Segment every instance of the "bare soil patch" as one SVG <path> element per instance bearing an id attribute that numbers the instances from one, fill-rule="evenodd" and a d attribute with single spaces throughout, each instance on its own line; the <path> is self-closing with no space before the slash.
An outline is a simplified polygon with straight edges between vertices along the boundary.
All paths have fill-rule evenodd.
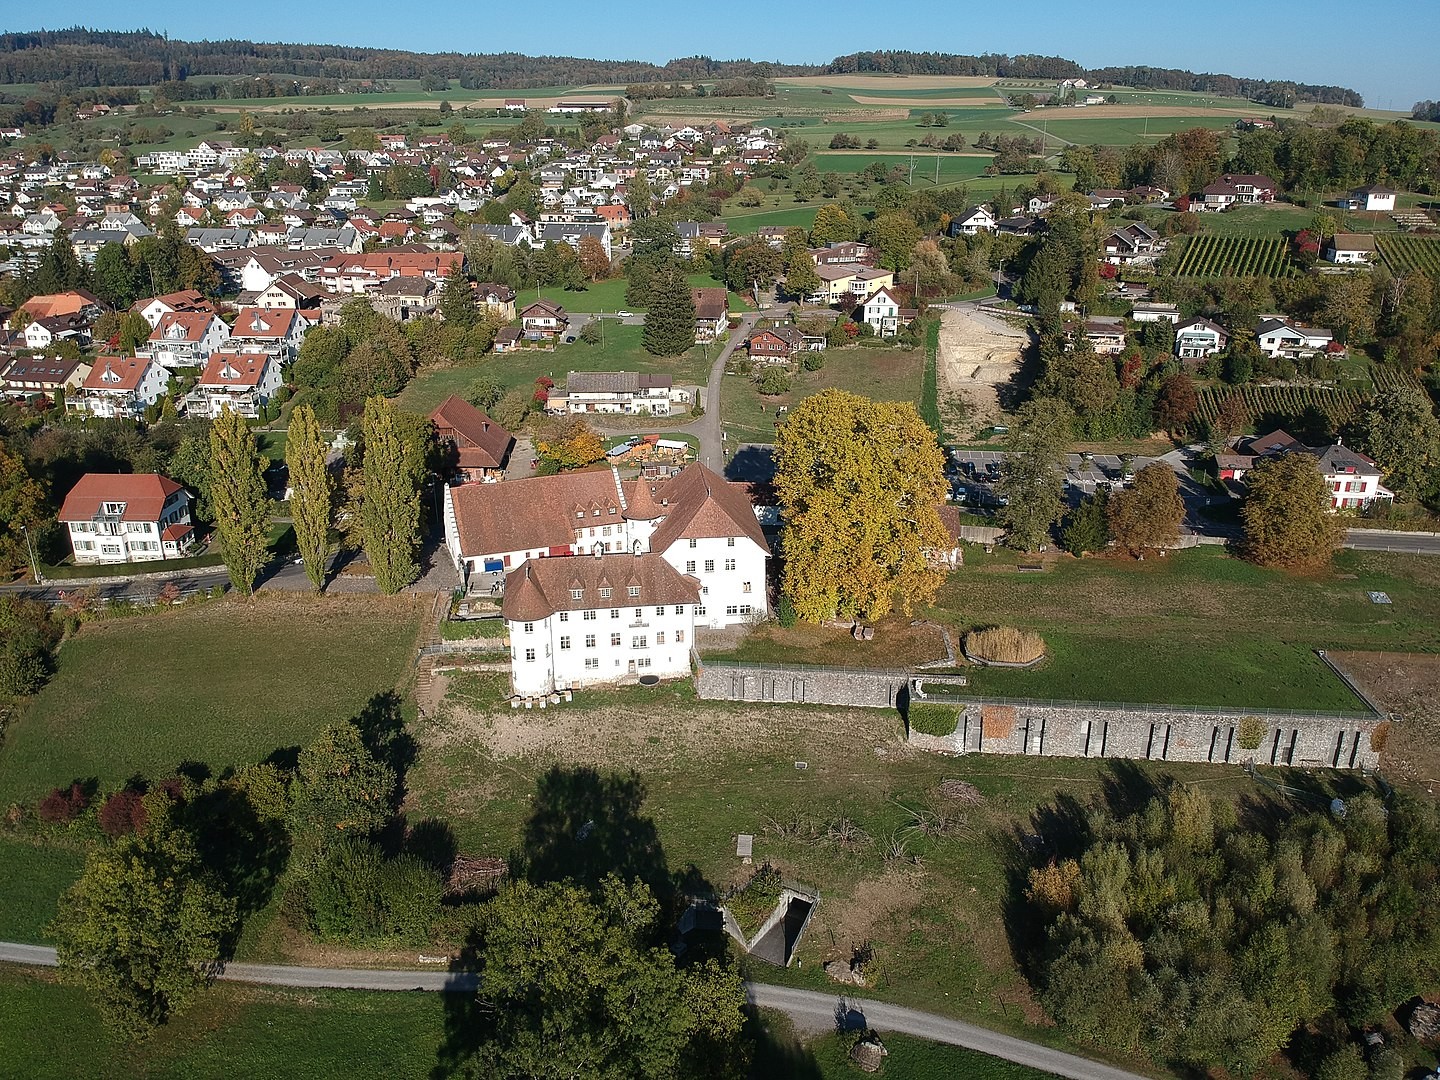
<path id="1" fill-rule="evenodd" d="M 1001 416 L 1000 388 L 1011 381 L 1020 370 L 1023 352 L 1028 342 L 1028 334 L 989 317 L 968 311 L 946 310 L 942 317 L 939 339 L 939 386 L 943 397 L 957 397 L 963 402 L 968 433 L 956 432 L 957 437 L 963 438 L 993 423 Z"/>
<path id="2" fill-rule="evenodd" d="M 1429 654 L 1387 653 L 1332 653 L 1333 657 L 1374 697 L 1389 711 L 1399 714 L 1403 719 L 1389 726 L 1385 734 L 1381 760 L 1384 771 L 1394 778 L 1424 785 L 1430 793 L 1440 793 L 1440 656 Z"/>

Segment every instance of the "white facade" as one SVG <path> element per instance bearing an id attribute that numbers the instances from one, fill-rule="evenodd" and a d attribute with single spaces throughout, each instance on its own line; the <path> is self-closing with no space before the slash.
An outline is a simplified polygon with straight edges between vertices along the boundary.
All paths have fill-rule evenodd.
<path id="1" fill-rule="evenodd" d="M 514 693 L 523 696 L 547 695 L 558 689 L 573 689 L 613 683 L 646 675 L 668 678 L 689 676 L 695 604 L 589 609 L 557 612 L 537 622 L 507 621 L 511 645 L 511 670 Z"/>
<path id="2" fill-rule="evenodd" d="M 212 353 L 228 340 L 231 329 L 217 316 L 211 315 L 198 336 L 186 324 L 193 320 L 180 318 L 173 319 L 162 329 L 157 328 L 143 349 L 144 354 L 166 368 L 202 366 Z"/>
<path id="3" fill-rule="evenodd" d="M 766 561 L 768 553 L 747 536 L 677 540 L 659 554 L 680 573 L 698 578 L 701 583 L 701 602 L 694 612 L 695 625 L 716 628 L 737 624 L 766 614 Z"/>
<path id="4" fill-rule="evenodd" d="M 1305 356 L 1327 349 L 1333 340 L 1333 334 L 1328 330 L 1321 330 L 1279 320 L 1263 320 L 1257 332 L 1256 343 L 1261 352 L 1272 358 Z"/>

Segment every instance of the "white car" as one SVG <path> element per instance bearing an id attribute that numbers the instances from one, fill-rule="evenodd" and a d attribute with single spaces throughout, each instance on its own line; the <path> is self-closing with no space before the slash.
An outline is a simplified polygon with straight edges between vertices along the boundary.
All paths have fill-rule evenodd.
<path id="1" fill-rule="evenodd" d="M 633 313 L 626 311 L 622 310 L 616 312 L 616 317 L 622 319 L 626 318 L 633 317 Z"/>

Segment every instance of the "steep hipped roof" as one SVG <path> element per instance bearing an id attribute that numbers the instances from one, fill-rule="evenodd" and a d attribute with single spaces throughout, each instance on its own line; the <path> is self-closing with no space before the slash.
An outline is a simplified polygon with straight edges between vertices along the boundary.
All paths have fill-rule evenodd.
<path id="1" fill-rule="evenodd" d="M 459 456 L 459 462 L 463 467 L 497 469 L 502 467 L 514 443 L 511 433 L 493 420 L 484 412 L 457 396 L 451 395 L 432 412 L 431 417 L 442 438 L 448 438 L 453 431 Z"/>
<path id="2" fill-rule="evenodd" d="M 124 503 L 121 521 L 146 522 L 158 521 L 167 498 L 183 489 L 182 485 L 160 474 L 118 474 L 90 473 L 83 476 L 67 495 L 58 517 L 63 522 L 94 520 L 99 515 L 104 503 Z"/>
<path id="3" fill-rule="evenodd" d="M 499 484 L 468 484 L 450 489 L 462 554 L 467 557 L 570 546 L 573 542 L 575 530 L 600 525 L 618 525 L 622 521 L 620 500 L 613 474 L 608 470 L 536 477 Z"/>
<path id="4" fill-rule="evenodd" d="M 764 549 L 769 549 L 743 484 L 732 484 L 696 461 L 670 479 L 654 486 L 652 493 L 666 515 L 651 538 L 651 550 L 664 551 L 677 540 L 738 536 L 747 536 Z"/>
<path id="5" fill-rule="evenodd" d="M 698 580 L 682 575 L 658 555 L 615 554 L 596 556 L 587 555 L 530 560 L 507 576 L 502 613 L 511 622 L 539 621 L 558 611 L 567 611 L 698 603 L 701 594 Z M 601 589 L 609 590 L 609 596 L 601 596 Z"/>

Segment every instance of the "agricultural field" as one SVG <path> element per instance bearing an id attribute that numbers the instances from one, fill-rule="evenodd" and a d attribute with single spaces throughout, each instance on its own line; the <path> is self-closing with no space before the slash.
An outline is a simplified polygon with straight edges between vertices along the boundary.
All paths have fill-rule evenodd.
<path id="1" fill-rule="evenodd" d="M 1412 270 L 1424 271 L 1433 278 L 1440 274 L 1440 238 L 1397 233 L 1393 234 L 1383 234 L 1377 237 L 1377 242 L 1384 261 L 1392 271 L 1401 272 Z"/>
<path id="2" fill-rule="evenodd" d="M 1226 237 L 1201 234 L 1189 238 L 1184 243 L 1174 274 L 1179 277 L 1254 276 L 1286 277 L 1295 272 L 1286 243 L 1282 238 Z"/>
<path id="3" fill-rule="evenodd" d="M 1323 386 L 1267 386 L 1245 384 L 1237 387 L 1205 388 L 1199 390 L 1197 415 L 1202 421 L 1216 421 L 1221 403 L 1233 395 L 1239 395 L 1255 425 L 1264 426 L 1266 418 L 1301 418 L 1312 410 L 1324 418 L 1332 430 L 1341 428 L 1363 404 L 1366 396 L 1358 390 Z M 1391 374 L 1380 368 L 1375 368 L 1377 385 Z"/>

